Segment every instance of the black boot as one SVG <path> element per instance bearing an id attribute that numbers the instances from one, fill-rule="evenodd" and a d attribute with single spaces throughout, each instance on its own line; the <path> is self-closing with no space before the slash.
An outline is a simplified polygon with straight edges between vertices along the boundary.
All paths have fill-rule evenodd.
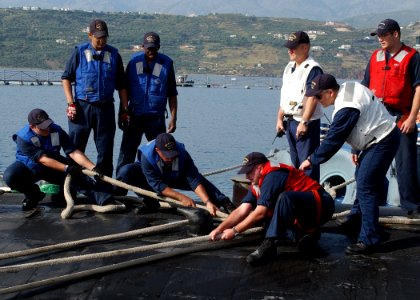
<path id="1" fill-rule="evenodd" d="M 362 242 L 359 241 L 358 243 L 350 245 L 346 248 L 345 252 L 348 256 L 349 255 L 368 254 L 376 252 L 378 249 L 379 244 L 373 245 L 367 245 Z"/>
<path id="2" fill-rule="evenodd" d="M 360 232 L 361 226 L 361 222 L 362 222 L 360 214 L 349 214 L 349 215 L 342 217 L 338 217 L 335 221 L 335 222 L 341 230 L 342 230 L 347 233 L 353 234 L 357 234 Z"/>
<path id="3" fill-rule="evenodd" d="M 30 198 L 32 199 L 25 198 L 22 203 L 22 210 L 25 211 L 31 210 L 37 207 L 38 203 L 42 200 L 43 200 L 46 194 L 42 192 L 40 192 L 39 196 L 35 198 Z"/>
<path id="4" fill-rule="evenodd" d="M 318 240 L 320 239 L 321 234 L 319 230 L 320 229 L 318 229 L 311 233 L 306 233 L 299 237 L 297 246 L 299 251 L 305 253 L 311 253 L 316 248 Z"/>
<path id="5" fill-rule="evenodd" d="M 254 266 L 257 265 L 265 263 L 271 260 L 277 256 L 277 247 L 275 239 L 266 238 L 258 248 L 253 252 L 247 256 L 246 260 L 249 264 Z"/>

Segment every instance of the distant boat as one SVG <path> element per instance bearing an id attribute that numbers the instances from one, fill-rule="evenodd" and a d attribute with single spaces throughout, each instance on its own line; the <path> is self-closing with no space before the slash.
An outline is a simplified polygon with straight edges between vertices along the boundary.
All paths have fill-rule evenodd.
<path id="1" fill-rule="evenodd" d="M 246 89 L 250 89 L 250 86 L 249 85 L 245 85 L 244 89 L 245 88 Z"/>
<path id="2" fill-rule="evenodd" d="M 176 86 L 185 87 L 193 87 L 194 85 L 194 81 L 192 80 L 187 80 L 188 76 L 188 75 L 178 75 L 176 81 Z"/>

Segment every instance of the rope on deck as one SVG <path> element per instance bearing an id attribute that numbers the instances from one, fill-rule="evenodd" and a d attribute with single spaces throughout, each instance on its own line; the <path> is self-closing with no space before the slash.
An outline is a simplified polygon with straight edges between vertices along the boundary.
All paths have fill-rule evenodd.
<path id="1" fill-rule="evenodd" d="M 200 237 L 201 241 L 207 241 L 206 243 L 199 245 L 172 250 L 166 253 L 161 253 L 135 259 L 114 264 L 91 269 L 79 272 L 46 279 L 29 283 L 14 286 L 0 289 L 0 295 L 5 294 L 52 285 L 62 284 L 71 281 L 78 280 L 96 275 L 112 272 L 157 261 L 164 259 L 200 251 L 220 249 L 222 248 L 229 247 L 255 240 L 261 236 L 254 235 L 263 231 L 263 228 L 259 227 L 257 228 L 250 229 L 242 233 L 239 237 L 229 241 L 222 240 L 216 241 L 209 241 L 209 235 Z"/>
<path id="2" fill-rule="evenodd" d="M 379 223 L 382 224 L 393 224 L 412 225 L 420 225 L 420 219 L 411 219 L 404 217 L 393 216 L 389 216 L 387 217 L 379 217 Z M 349 215 L 351 211 L 347 210 L 339 213 L 334 213 L 332 217 L 333 220 L 338 218 L 339 217 L 343 217 Z"/>
<path id="3" fill-rule="evenodd" d="M 6 253 L 0 254 L 0 260 L 42 253 L 53 251 L 63 250 L 87 245 L 100 242 L 131 238 L 133 237 L 161 232 L 167 230 L 173 229 L 187 225 L 190 222 L 187 220 L 183 220 L 160 225 L 119 233 L 89 238 L 67 242 L 57 244 L 34 248 L 22 250 Z"/>
<path id="4" fill-rule="evenodd" d="M 124 189 L 135 192 L 135 193 L 166 202 L 174 205 L 181 206 L 179 201 L 168 197 L 160 196 L 153 192 L 131 185 L 125 183 L 107 176 L 100 177 L 103 181 Z M 74 205 L 74 201 L 71 195 L 70 190 L 70 186 L 71 176 L 72 175 L 68 174 L 65 181 L 64 189 L 64 193 L 67 204 L 67 206 L 60 215 L 64 219 L 70 218 L 73 212 L 81 206 Z M 85 169 L 82 171 L 85 175 L 92 176 L 96 176 L 99 175 L 95 172 L 90 170 Z M 216 216 L 223 218 L 225 218 L 229 215 L 219 211 L 216 211 Z M 197 207 L 207 210 L 206 206 L 201 205 L 197 203 Z M 90 207 L 85 207 L 89 209 Z M 95 208 L 95 206 L 91 207 Z"/>
<path id="5" fill-rule="evenodd" d="M 0 267 L 0 273 L 9 272 L 14 272 L 34 268 L 46 266 L 52 266 L 60 264 L 65 264 L 79 262 L 88 260 L 108 258 L 123 255 L 133 254 L 138 253 L 160 249 L 202 242 L 208 241 L 210 236 L 206 235 L 206 236 L 195 237 L 182 239 L 171 241 L 136 247 L 124 249 L 120 249 L 89 254 L 74 256 L 67 257 L 63 258 L 49 259 L 42 261 L 20 264 L 15 265 L 11 265 Z M 260 232 L 264 229 L 259 227 L 251 229 L 247 234 L 251 234 Z"/>
<path id="6" fill-rule="evenodd" d="M 68 174 L 65 179 L 64 184 L 64 195 L 66 202 L 66 208 L 62 211 L 61 216 L 64 220 L 70 218 L 73 213 L 77 211 L 87 210 L 92 211 L 104 213 L 105 212 L 111 212 L 122 211 L 126 209 L 126 206 L 123 204 L 118 205 L 112 204 L 102 206 L 91 204 L 79 205 L 75 205 L 74 200 L 71 194 L 70 190 L 72 175 Z M 97 172 L 93 172 L 95 176 Z"/>

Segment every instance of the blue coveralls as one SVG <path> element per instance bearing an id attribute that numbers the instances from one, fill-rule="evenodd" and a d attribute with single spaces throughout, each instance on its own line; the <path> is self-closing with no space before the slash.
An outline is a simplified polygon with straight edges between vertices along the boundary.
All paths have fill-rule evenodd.
<path id="1" fill-rule="evenodd" d="M 128 164 L 121 168 L 120 175 L 117 179 L 132 185 L 140 187 L 145 189 L 155 191 L 159 196 L 166 187 L 188 191 L 193 191 L 197 188 L 199 184 L 203 185 L 213 204 L 219 207 L 227 197 L 216 188 L 213 184 L 200 174 L 191 157 L 182 143 L 176 142 L 176 147 L 179 152 L 178 161 L 171 166 L 160 168 L 158 166 L 160 159 L 155 150 L 155 139 L 147 144 L 140 147 L 138 156 L 140 160 L 134 163 Z"/>
<path id="2" fill-rule="evenodd" d="M 39 185 L 35 184 L 40 180 L 45 180 L 54 184 L 60 185 L 59 201 L 64 200 L 63 191 L 63 187 L 66 173 L 45 167 L 37 162 L 42 155 L 46 155 L 65 164 L 71 164 L 70 160 L 60 155 L 60 148 L 68 155 L 76 149 L 66 132 L 58 125 L 52 123 L 49 136 L 44 137 L 36 135 L 27 125 L 12 137 L 17 145 L 17 152 L 16 156 L 17 160 L 6 169 L 3 176 L 6 183 L 11 189 L 16 190 L 24 194 L 27 199 L 38 202 L 44 198 L 45 194 L 40 191 Z M 71 188 L 83 193 L 100 205 L 112 199 L 112 195 L 106 192 L 93 180 L 86 176 L 74 176 L 72 182 Z M 35 137 L 39 140 L 40 144 L 36 145 L 31 142 L 31 137 Z M 57 134 L 55 138 L 51 138 L 51 134 Z"/>
<path id="3" fill-rule="evenodd" d="M 91 131 L 93 128 L 94 140 L 98 154 L 96 165 L 104 174 L 111 177 L 113 172 L 113 156 L 114 138 L 116 129 L 114 101 L 114 93 L 115 89 L 119 90 L 125 88 L 124 74 L 124 70 L 121 57 L 116 49 L 108 45 L 99 53 L 94 50 L 89 42 L 75 47 L 75 48 L 66 66 L 66 68 L 61 78 L 75 83 L 74 88 L 74 94 L 77 113 L 75 120 L 69 120 L 69 134 L 75 145 L 80 151 L 85 152 L 86 147 Z M 91 51 L 93 58 L 87 59 L 84 51 Z"/>
<path id="4" fill-rule="evenodd" d="M 156 138 L 158 134 L 166 132 L 165 115 L 167 99 L 178 94 L 176 89 L 175 74 L 172 60 L 166 55 L 159 53 L 152 63 L 148 64 L 143 53 L 139 53 L 134 55 L 128 64 L 126 70 L 129 105 L 130 115 L 130 125 L 124 130 L 116 170 L 116 175 L 119 176 L 120 168 L 126 164 L 134 162 L 143 134 L 145 134 L 147 140 L 150 141 Z M 155 69 L 160 71 L 154 72 Z"/>

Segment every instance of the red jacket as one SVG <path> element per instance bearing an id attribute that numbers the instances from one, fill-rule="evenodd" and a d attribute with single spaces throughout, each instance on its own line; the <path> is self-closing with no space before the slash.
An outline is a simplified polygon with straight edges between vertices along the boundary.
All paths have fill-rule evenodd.
<path id="1" fill-rule="evenodd" d="M 301 192 L 314 191 L 318 190 L 321 186 L 318 182 L 307 176 L 306 176 L 304 172 L 291 166 L 284 164 L 280 164 L 276 166 L 272 166 L 271 162 L 267 162 L 264 167 L 261 173 L 261 177 L 259 180 L 258 187 L 260 188 L 264 180 L 265 176 L 271 172 L 276 170 L 283 169 L 289 170 L 289 175 L 284 188 L 284 191 L 299 191 Z M 256 191 L 254 186 L 252 184 L 251 191 L 255 197 L 259 198 L 259 192 Z"/>
<path id="2" fill-rule="evenodd" d="M 415 55 L 416 50 L 403 44 L 400 50 L 387 61 L 385 53 L 383 50 L 376 50 L 373 54 L 370 61 L 370 80 L 369 87 L 374 93 L 377 98 L 382 98 L 384 102 L 389 108 L 401 111 L 404 115 L 408 115 L 411 109 L 414 93 L 409 72 L 409 65 L 411 58 Z"/>

